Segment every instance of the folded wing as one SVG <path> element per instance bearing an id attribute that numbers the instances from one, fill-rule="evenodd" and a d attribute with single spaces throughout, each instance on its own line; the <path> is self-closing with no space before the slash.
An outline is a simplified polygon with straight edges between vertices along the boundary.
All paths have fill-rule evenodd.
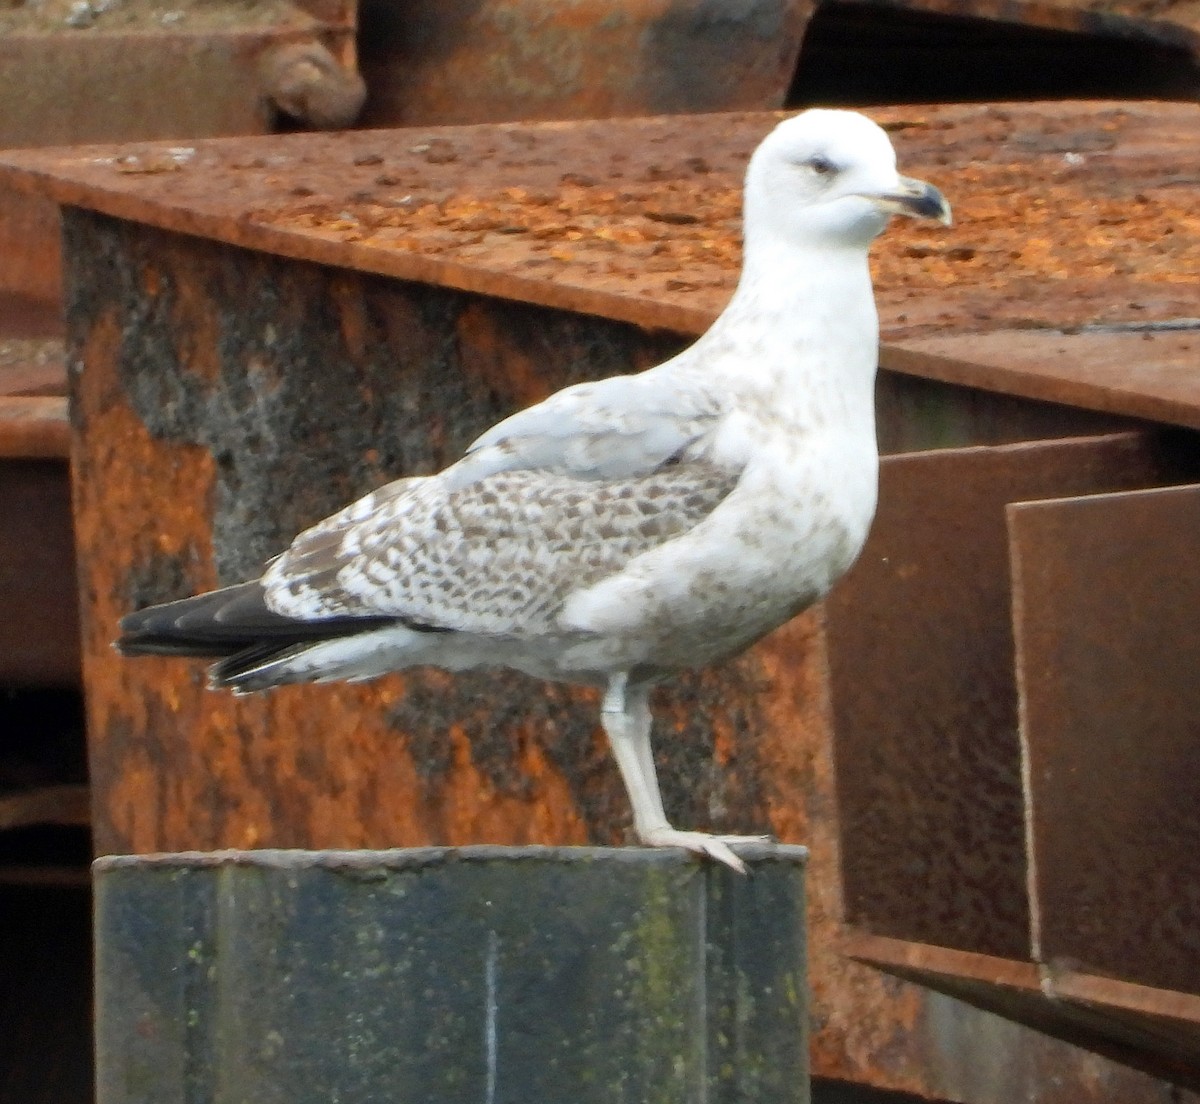
<path id="1" fill-rule="evenodd" d="M 270 563 L 261 580 L 132 614 L 122 622 L 124 651 L 226 654 L 247 648 L 276 651 L 400 622 L 414 629 L 522 636 L 552 632 L 563 602 L 573 592 L 620 572 L 640 554 L 684 535 L 716 509 L 735 486 L 739 474 L 706 461 L 706 446 L 720 421 L 720 410 L 700 389 L 678 389 L 658 372 L 577 385 L 509 418 L 481 436 L 459 463 L 436 476 L 402 479 L 382 487 L 300 534 L 286 552 Z"/>
<path id="2" fill-rule="evenodd" d="M 538 636 L 553 632 L 560 609 L 570 593 L 623 570 L 637 555 L 684 535 L 716 509 L 737 483 L 736 475 L 704 462 L 669 466 L 641 477 L 599 482 L 533 470 L 500 472 L 456 490 L 431 479 L 338 531 L 322 527 L 301 535 L 264 575 L 267 604 L 278 613 L 305 620 L 353 617 L 393 617 L 420 627 L 495 635 Z"/>

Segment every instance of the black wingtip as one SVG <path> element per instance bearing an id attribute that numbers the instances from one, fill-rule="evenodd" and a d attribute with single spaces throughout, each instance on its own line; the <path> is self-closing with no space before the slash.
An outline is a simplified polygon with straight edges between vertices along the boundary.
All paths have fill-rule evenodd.
<path id="1" fill-rule="evenodd" d="M 113 646 L 121 655 L 131 657 L 153 655 L 222 656 L 247 644 L 248 630 L 239 627 L 227 629 L 218 622 L 219 612 L 231 602 L 255 591 L 259 591 L 259 601 L 265 611 L 261 598 L 261 586 L 256 582 L 209 592 L 196 596 L 151 606 L 126 614 L 118 623 L 120 634 Z"/>
<path id="2" fill-rule="evenodd" d="M 112 646 L 123 656 L 179 656 L 222 659 L 226 665 L 218 664 L 213 673 L 214 686 L 237 689 L 234 680 L 246 674 L 248 668 L 293 648 L 335 637 L 366 631 L 395 620 L 387 617 L 341 617 L 307 621 L 278 614 L 267 607 L 263 585 L 254 581 L 127 613 L 119 622 L 120 634 Z"/>

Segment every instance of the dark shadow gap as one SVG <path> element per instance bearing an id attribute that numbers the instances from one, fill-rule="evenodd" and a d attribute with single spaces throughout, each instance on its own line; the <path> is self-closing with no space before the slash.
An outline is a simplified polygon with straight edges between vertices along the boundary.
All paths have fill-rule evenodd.
<path id="1" fill-rule="evenodd" d="M 811 1094 L 812 1104 L 928 1104 L 926 1098 L 902 1092 L 886 1091 L 855 1083 L 814 1078 L 811 1085 Z"/>
<path id="2" fill-rule="evenodd" d="M 83 696 L 78 689 L 35 689 L 0 686 L 0 733 L 4 734 L 0 748 L 0 798 L 7 793 L 44 786 L 86 783 L 87 777 Z"/>
<path id="3" fill-rule="evenodd" d="M 31 887 L 0 884 L 0 1066 L 0 1101 L 4 1104 L 88 1104 L 94 1098 L 91 1030 L 92 1008 L 91 961 L 91 895 L 87 887 Z"/>
<path id="4" fill-rule="evenodd" d="M 932 14 L 882 4 L 838 1 L 820 6 L 807 30 L 786 106 L 798 107 L 818 104 L 852 106 L 875 104 L 1060 99 L 1195 99 L 1200 92 L 1200 67 L 1186 48 L 1140 39 L 1052 30 L 969 17 Z"/>

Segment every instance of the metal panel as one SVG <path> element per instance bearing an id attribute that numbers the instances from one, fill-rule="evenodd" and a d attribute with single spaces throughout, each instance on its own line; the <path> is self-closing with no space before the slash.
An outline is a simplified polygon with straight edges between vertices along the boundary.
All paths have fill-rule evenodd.
<path id="1" fill-rule="evenodd" d="M 382 1100 L 471 1104 L 482 1101 L 694 1101 L 808 1104 L 803 848 L 762 848 L 745 854 L 754 876 L 743 878 L 676 852 L 575 849 L 468 848 L 372 852 L 233 852 L 100 860 L 97 865 L 97 1071 L 99 1104 L 245 1104 L 374 1104 Z"/>
<path id="2" fill-rule="evenodd" d="M 1014 611 L 1029 811 L 1035 955 L 1050 966 L 1200 996 L 1200 655 L 1200 575 L 1193 569 L 1200 556 L 1200 485 L 1009 506 L 1015 578 Z"/>
<path id="3" fill-rule="evenodd" d="M 1029 957 L 1024 830 L 1004 505 L 1012 501 L 1154 484 L 1166 474 L 1152 438 L 1136 435 L 1116 436 L 915 454 L 889 458 L 882 464 L 879 511 L 860 561 L 827 603 L 841 854 L 847 920 L 873 933 L 1015 959 Z"/>

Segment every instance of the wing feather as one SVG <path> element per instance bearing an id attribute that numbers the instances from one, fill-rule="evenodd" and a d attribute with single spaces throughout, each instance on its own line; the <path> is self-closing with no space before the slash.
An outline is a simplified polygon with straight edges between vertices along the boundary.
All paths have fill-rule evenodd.
<path id="1" fill-rule="evenodd" d="M 520 470 L 495 473 L 459 488 L 436 477 L 412 481 L 365 514 L 350 507 L 337 527 L 331 518 L 303 534 L 270 567 L 263 580 L 270 609 L 292 617 L 393 616 L 433 627 L 488 634 L 537 635 L 553 630 L 558 613 L 569 594 L 622 570 L 638 555 L 683 535 L 715 510 L 736 485 L 738 474 L 704 463 L 669 466 L 645 475 L 600 482 L 540 471 Z"/>
<path id="2" fill-rule="evenodd" d="M 565 388 L 536 405 L 514 414 L 477 438 L 461 461 L 443 474 L 454 487 L 505 470 L 533 469 L 570 475 L 578 479 L 602 481 L 644 475 L 676 460 L 698 458 L 723 413 L 718 399 L 697 381 L 684 388 L 665 367 L 635 376 L 618 376 Z"/>

